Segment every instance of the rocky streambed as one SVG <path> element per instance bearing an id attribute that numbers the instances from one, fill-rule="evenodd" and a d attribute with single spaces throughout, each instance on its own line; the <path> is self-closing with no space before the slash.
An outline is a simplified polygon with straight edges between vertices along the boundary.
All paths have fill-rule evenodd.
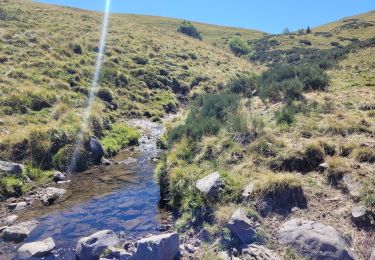
<path id="1" fill-rule="evenodd" d="M 46 259 L 75 259 L 77 242 L 83 237 L 88 237 L 97 232 L 105 230 L 110 230 L 116 233 L 116 237 L 122 244 L 126 241 L 134 241 L 153 234 L 166 233 L 171 226 L 171 218 L 169 214 L 159 209 L 158 205 L 160 197 L 159 187 L 154 178 L 154 169 L 161 151 L 157 149 L 156 144 L 157 139 L 163 132 L 163 125 L 143 120 L 134 120 L 129 123 L 141 130 L 142 136 L 139 141 L 139 147 L 125 151 L 111 159 L 111 165 L 103 165 L 94 167 L 85 172 L 71 175 L 66 180 L 46 189 L 38 189 L 22 198 L 9 200 L 3 203 L 2 210 L 1 230 L 3 235 L 0 243 L 1 259 L 16 259 L 29 256 L 33 254 L 39 257 L 46 255 Z M 87 253 L 87 249 L 82 250 Z"/>

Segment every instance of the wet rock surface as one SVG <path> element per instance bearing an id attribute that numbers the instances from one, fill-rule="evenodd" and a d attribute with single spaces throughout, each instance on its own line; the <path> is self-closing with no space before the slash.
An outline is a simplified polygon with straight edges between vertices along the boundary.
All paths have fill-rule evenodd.
<path id="1" fill-rule="evenodd" d="M 19 253 L 18 257 L 22 259 L 28 259 L 31 257 L 44 257 L 50 254 L 53 249 L 55 248 L 55 244 L 53 239 L 50 237 L 44 240 L 35 242 L 27 243 L 23 245 L 18 249 L 18 253 Z"/>
<path id="2" fill-rule="evenodd" d="M 39 225 L 39 221 L 32 220 L 30 221 L 23 222 L 12 226 L 5 227 L 1 232 L 1 236 L 4 240 L 9 241 L 20 242 L 29 236 L 32 231 Z"/>
<path id="3" fill-rule="evenodd" d="M 294 248 L 297 252 L 306 257 L 314 259 L 326 259 L 349 260 L 354 259 L 346 243 L 339 233 L 332 227 L 317 222 L 301 219 L 294 218 L 284 223 L 278 231 L 278 237 L 281 241 Z"/>
<path id="4" fill-rule="evenodd" d="M 47 206 L 52 204 L 58 199 L 63 197 L 66 191 L 65 189 L 61 189 L 53 187 L 49 187 L 45 189 L 41 196 L 41 200 L 44 205 Z"/>
<path id="5" fill-rule="evenodd" d="M 111 246 L 117 246 L 120 242 L 118 237 L 113 231 L 109 230 L 103 230 L 91 235 L 91 236 L 81 238 L 78 242 L 76 248 L 76 254 L 77 258 L 82 260 L 89 259 L 98 259 L 105 249 Z"/>

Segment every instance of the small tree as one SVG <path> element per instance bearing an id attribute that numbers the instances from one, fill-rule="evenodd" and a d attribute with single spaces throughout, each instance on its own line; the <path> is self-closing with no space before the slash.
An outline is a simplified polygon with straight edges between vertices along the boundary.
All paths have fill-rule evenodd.
<path id="1" fill-rule="evenodd" d="M 289 28 L 286 27 L 282 32 L 282 34 L 289 34 L 290 32 Z"/>
<path id="2" fill-rule="evenodd" d="M 229 40 L 229 46 L 231 50 L 236 56 L 240 56 L 248 54 L 250 51 L 250 47 L 246 41 L 239 37 L 235 37 Z"/>
<path id="3" fill-rule="evenodd" d="M 306 34 L 310 34 L 312 32 L 309 26 L 308 26 L 306 30 Z"/>
<path id="4" fill-rule="evenodd" d="M 177 30 L 179 32 L 194 38 L 197 39 L 202 40 L 202 37 L 200 33 L 197 29 L 191 22 L 184 20 Z"/>

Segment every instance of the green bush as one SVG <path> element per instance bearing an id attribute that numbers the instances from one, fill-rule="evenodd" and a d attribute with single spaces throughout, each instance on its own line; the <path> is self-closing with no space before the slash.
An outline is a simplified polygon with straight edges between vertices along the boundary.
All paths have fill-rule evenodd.
<path id="1" fill-rule="evenodd" d="M 235 37 L 231 39 L 230 38 L 228 45 L 232 52 L 237 56 L 248 55 L 246 54 L 250 53 L 251 49 L 247 42 L 241 38 L 239 37 Z"/>
<path id="2" fill-rule="evenodd" d="M 200 33 L 197 29 L 191 22 L 184 20 L 180 26 L 178 27 L 177 31 L 184 34 L 194 38 L 197 39 L 202 40 L 202 37 Z"/>
<path id="3" fill-rule="evenodd" d="M 242 94 L 246 97 L 250 97 L 253 95 L 253 91 L 257 88 L 257 77 L 254 75 L 242 75 L 242 76 L 232 79 L 231 79 L 227 85 L 227 87 L 231 93 Z"/>
<path id="4" fill-rule="evenodd" d="M 279 65 L 271 68 L 265 72 L 263 72 L 258 81 L 258 92 L 263 101 L 268 99 L 275 101 L 282 99 L 286 100 L 289 99 L 302 99 L 302 91 L 317 90 L 325 90 L 329 83 L 329 77 L 324 71 L 316 67 L 285 65 Z"/>
<path id="5" fill-rule="evenodd" d="M 222 122 L 226 120 L 228 116 L 235 112 L 239 104 L 239 99 L 237 95 L 231 94 L 224 94 L 218 93 L 220 94 L 208 94 L 200 96 L 196 99 L 194 103 L 199 106 L 203 117 L 209 117 L 214 118 Z"/>
<path id="6" fill-rule="evenodd" d="M 53 159 L 53 163 L 56 169 L 63 171 L 80 172 L 87 170 L 90 164 L 91 159 L 89 154 L 83 147 L 79 147 L 77 150 L 76 147 L 72 145 L 67 145 L 59 150 L 54 156 Z"/>
<path id="7" fill-rule="evenodd" d="M 237 110 L 239 103 L 239 99 L 237 95 L 233 94 L 227 94 L 220 93 L 216 94 L 206 94 L 197 97 L 191 105 L 190 112 L 184 124 L 176 127 L 169 131 L 168 136 L 168 145 L 171 145 L 175 141 L 181 139 L 184 135 L 194 140 L 198 140 L 205 135 L 214 135 L 218 133 L 222 126 L 235 126 L 228 121 L 229 119 L 233 119 L 233 123 L 236 123 L 234 119 L 237 114 Z M 239 131 L 244 129 L 242 122 L 241 121 L 241 125 L 236 126 Z"/>
<path id="8" fill-rule="evenodd" d="M 102 140 L 102 144 L 104 148 L 105 152 L 108 156 L 113 156 L 119 153 L 123 149 L 129 146 L 138 144 L 138 140 L 140 136 L 136 129 L 130 127 L 124 124 L 116 124 L 111 127 L 111 130 L 104 131 L 104 137 Z"/>

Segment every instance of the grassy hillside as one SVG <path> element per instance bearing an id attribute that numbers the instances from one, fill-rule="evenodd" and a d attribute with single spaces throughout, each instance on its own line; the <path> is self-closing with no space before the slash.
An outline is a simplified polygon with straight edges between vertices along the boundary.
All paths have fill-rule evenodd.
<path id="1" fill-rule="evenodd" d="M 275 251 L 284 259 L 305 259 L 293 249 L 283 244 L 277 239 L 277 231 L 281 224 L 294 217 L 308 219 L 332 226 L 347 240 L 357 259 L 369 259 L 374 244 L 375 184 L 374 170 L 375 156 L 375 102 L 375 63 L 374 26 L 352 28 L 351 22 L 347 19 L 311 30 L 312 34 L 267 36 L 248 43 L 253 52 L 242 57 L 246 59 L 256 54 L 265 58 L 252 60 L 270 65 L 270 69 L 259 76 L 242 76 L 236 81 L 229 81 L 221 93 L 211 96 L 204 96 L 195 103 L 180 121 L 173 124 L 167 137 L 170 146 L 168 154 L 159 165 L 159 177 L 167 197 L 171 198 L 170 205 L 175 208 L 180 216 L 177 227 L 183 232 L 198 232 L 203 227 L 210 235 L 211 241 L 220 240 L 218 247 L 207 244 L 205 250 L 198 257 L 210 259 L 216 256 L 215 250 L 231 249 L 236 243 L 228 229 L 228 220 L 236 209 L 242 207 L 252 219 L 256 219 L 260 225 L 257 229 L 257 243 L 265 245 Z M 218 200 L 213 202 L 201 195 L 195 187 L 196 180 L 216 171 L 220 173 L 226 185 Z M 351 220 L 351 209 L 360 205 L 365 205 L 371 220 L 362 227 Z M 356 23 L 368 22 L 374 24 L 374 11 L 357 17 Z M 321 66 L 325 71 L 319 69 L 319 57 L 330 57 L 330 66 Z M 286 59 L 274 60 L 274 58 L 297 54 L 298 62 L 290 62 Z M 253 188 L 246 200 L 242 196 L 243 189 L 251 183 Z M 311 40 L 312 46 L 298 43 L 300 39 Z M 340 40 L 340 37 L 358 38 L 358 45 L 355 41 Z M 331 45 L 330 41 L 339 41 L 341 46 L 350 46 L 346 48 Z M 282 44 L 272 46 L 264 44 L 273 40 Z M 230 100 L 241 100 L 233 106 L 229 106 Z M 197 131 L 192 131 L 191 123 L 195 121 Z M 324 31 L 333 35 L 322 36 L 318 33 Z M 210 128 L 203 123 L 207 121 L 212 122 Z M 316 72 L 304 73 L 315 67 Z M 217 104 L 219 108 L 213 109 L 211 103 Z M 326 163 L 325 169 L 318 166 L 322 163 Z M 324 74 L 330 79 L 327 84 Z M 260 48 L 253 47 L 256 42 Z"/>
<path id="2" fill-rule="evenodd" d="M 52 6 L 20 0 L 2 2 L 0 9 L 0 101 L 0 144 L 1 148 L 0 159 L 18 161 L 28 161 L 33 153 L 32 143 L 43 141 L 42 150 L 46 153 L 50 152 L 55 153 L 65 145 L 72 143 L 80 127 L 81 114 L 89 92 L 98 46 L 98 40 L 102 19 L 102 14 L 76 9 Z M 131 117 L 147 117 L 157 121 L 166 113 L 173 112 L 191 96 L 203 91 L 212 91 L 220 87 L 228 79 L 237 74 L 260 69 L 243 60 L 235 57 L 222 48 L 215 47 L 213 43 L 224 46 L 223 40 L 233 34 L 242 33 L 250 37 L 255 37 L 263 33 L 198 24 L 205 40 L 199 41 L 176 32 L 180 21 L 164 18 L 127 15 L 111 15 L 106 51 L 100 79 L 100 89 L 94 104 L 88 131 L 102 138 L 111 131 L 113 124 L 118 124 Z"/>

